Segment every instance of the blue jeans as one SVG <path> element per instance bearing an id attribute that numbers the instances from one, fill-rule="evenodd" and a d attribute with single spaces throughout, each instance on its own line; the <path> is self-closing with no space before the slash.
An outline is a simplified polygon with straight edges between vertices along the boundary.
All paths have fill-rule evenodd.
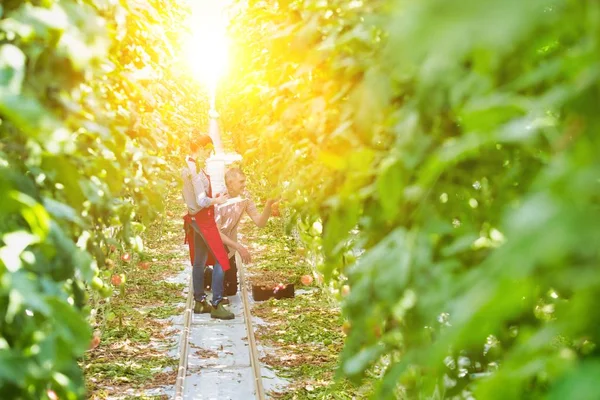
<path id="1" fill-rule="evenodd" d="M 206 295 L 204 291 L 204 272 L 205 266 L 208 256 L 210 250 L 206 244 L 195 221 L 192 221 L 192 226 L 194 230 L 193 236 L 195 252 L 192 270 L 192 276 L 194 295 L 194 299 L 197 301 L 201 301 L 206 299 Z M 223 287 L 224 273 L 221 265 L 217 262 L 214 263 L 212 277 L 212 304 L 215 308 L 223 298 Z"/>

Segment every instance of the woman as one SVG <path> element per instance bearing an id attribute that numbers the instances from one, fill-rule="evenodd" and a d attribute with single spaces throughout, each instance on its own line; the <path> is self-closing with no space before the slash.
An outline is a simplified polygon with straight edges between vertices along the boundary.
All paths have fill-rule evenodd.
<path id="1" fill-rule="evenodd" d="M 208 135 L 202 135 L 190 141 L 191 156 L 186 157 L 186 164 L 182 170 L 183 188 L 183 197 L 188 209 L 188 213 L 184 218 L 184 227 L 186 234 L 185 242 L 189 245 L 191 262 L 193 266 L 192 274 L 195 304 L 194 313 L 210 313 L 212 318 L 225 319 L 234 319 L 234 314 L 225 308 L 223 302 L 223 284 L 224 272 L 230 268 L 228 258 L 214 218 L 214 206 L 224 202 L 226 198 L 212 197 L 212 193 L 210 179 L 203 169 L 198 167 L 198 162 L 203 165 L 212 147 L 212 141 Z M 204 290 L 204 267 L 213 264 L 212 283 L 213 296 L 210 305 L 206 298 Z"/>

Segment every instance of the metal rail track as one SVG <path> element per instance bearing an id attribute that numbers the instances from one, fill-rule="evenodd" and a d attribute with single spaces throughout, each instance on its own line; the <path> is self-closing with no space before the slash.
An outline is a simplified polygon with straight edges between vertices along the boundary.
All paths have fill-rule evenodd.
<path id="1" fill-rule="evenodd" d="M 236 263 L 240 276 L 240 282 L 243 306 L 249 346 L 251 366 L 253 371 L 255 383 L 256 395 L 256 400 L 265 400 L 266 398 L 263 385 L 259 359 L 257 346 L 256 343 L 248 299 L 247 286 L 245 280 L 245 266 L 242 262 L 241 258 L 237 252 L 235 253 Z"/>
<path id="2" fill-rule="evenodd" d="M 240 276 L 241 296 L 248 341 L 249 355 L 251 368 L 253 372 L 256 400 L 266 400 L 262 378 L 258 350 L 256 343 L 248 298 L 248 292 L 245 279 L 245 268 L 240 256 L 236 253 L 236 262 Z M 174 400 L 183 400 L 184 396 L 185 381 L 187 373 L 187 369 L 189 350 L 189 341 L 193 309 L 193 293 L 192 280 L 190 275 L 188 295 L 184 312 L 184 323 L 181 335 L 180 344 L 180 358 L 175 388 Z"/>
<path id="3" fill-rule="evenodd" d="M 192 316 L 193 308 L 193 295 L 192 278 L 190 273 L 188 293 L 185 310 L 184 311 L 184 322 L 180 342 L 180 359 L 178 367 L 178 374 L 176 380 L 174 400 L 183 400 L 185 379 L 187 372 L 187 363 L 189 351 L 189 340 Z"/>

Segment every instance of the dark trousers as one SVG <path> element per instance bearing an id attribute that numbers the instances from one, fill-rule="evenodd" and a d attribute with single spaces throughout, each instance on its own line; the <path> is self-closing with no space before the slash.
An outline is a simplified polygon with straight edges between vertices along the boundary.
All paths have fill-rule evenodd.
<path id="1" fill-rule="evenodd" d="M 224 296 L 232 296 L 237 294 L 238 286 L 238 269 L 236 264 L 235 255 L 229 259 L 230 266 L 229 270 L 225 271 L 224 282 Z"/>

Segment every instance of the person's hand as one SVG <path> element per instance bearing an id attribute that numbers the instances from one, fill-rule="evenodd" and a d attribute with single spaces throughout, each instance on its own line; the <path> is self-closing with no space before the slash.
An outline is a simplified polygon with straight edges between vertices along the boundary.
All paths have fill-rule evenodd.
<path id="1" fill-rule="evenodd" d="M 268 199 L 266 202 L 266 207 L 270 208 L 270 215 L 274 217 L 280 217 L 279 204 L 281 198 L 279 197 L 275 199 Z"/>
<path id="2" fill-rule="evenodd" d="M 251 262 L 251 256 L 249 252 L 244 246 L 240 245 L 239 246 L 237 249 L 244 264 L 247 264 Z"/>
<path id="3" fill-rule="evenodd" d="M 272 206 L 278 203 L 281 199 L 279 196 L 278 198 L 272 199 L 268 199 L 266 202 L 266 206 Z"/>
<path id="4" fill-rule="evenodd" d="M 217 205 L 225 203 L 227 200 L 225 196 L 217 196 L 219 197 L 212 198 L 212 203 L 213 205 Z"/>

